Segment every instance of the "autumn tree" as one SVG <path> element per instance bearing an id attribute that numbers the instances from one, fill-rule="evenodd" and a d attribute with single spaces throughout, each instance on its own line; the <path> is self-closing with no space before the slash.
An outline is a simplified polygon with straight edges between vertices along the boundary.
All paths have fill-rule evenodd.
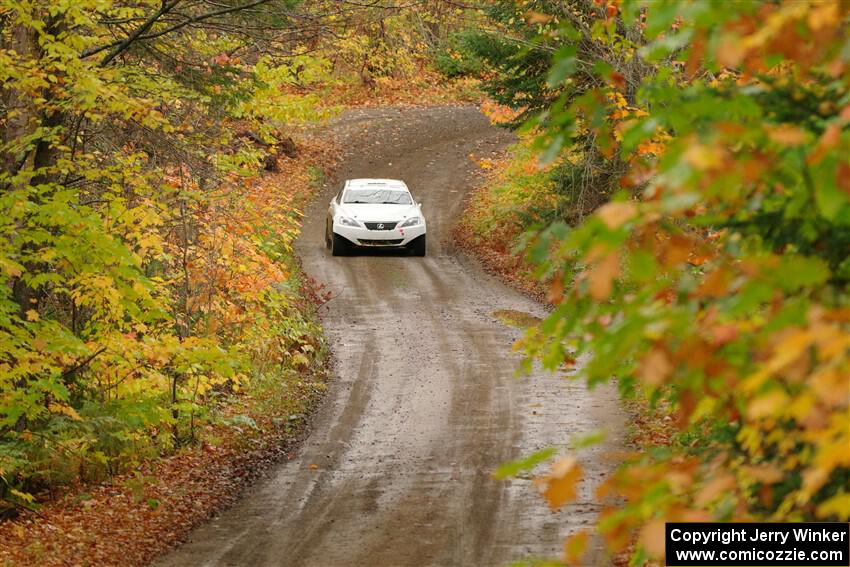
<path id="1" fill-rule="evenodd" d="M 586 354 L 589 362 L 578 371 L 591 385 L 615 379 L 624 395 L 647 400 L 673 414 L 677 430 L 669 446 L 631 456 L 600 492 L 600 496 L 616 495 L 621 503 L 604 509 L 598 527 L 615 553 L 637 538 L 635 564 L 663 556 L 665 521 L 756 520 L 847 520 L 850 515 L 850 315 L 848 311 L 848 229 L 850 225 L 850 86 L 848 68 L 848 4 L 841 2 L 604 2 L 585 12 L 591 36 L 616 46 L 631 46 L 623 55 L 657 69 L 632 85 L 603 60 L 581 60 L 575 47 L 554 55 L 552 68 L 569 70 L 563 80 L 590 72 L 596 78 L 581 97 L 563 93 L 545 112 L 547 156 L 571 151 L 574 140 L 590 135 L 601 154 L 616 156 L 627 166 L 617 180 L 621 190 L 578 227 L 557 223 L 528 238 L 528 255 L 551 282 L 557 303 L 552 314 L 523 340 L 528 352 L 552 369 Z M 562 20 L 553 31 L 567 44 L 582 36 L 579 24 Z M 579 562 L 585 536 L 580 534 L 567 544 L 567 560 Z M 642 37 L 632 41 L 622 31 L 637 26 Z M 562 482 L 555 470 L 543 482 Z"/>
<path id="2" fill-rule="evenodd" d="M 593 22 L 607 18 L 608 6 L 592 0 L 571 0 L 567 2 L 500 0 L 487 8 L 486 13 L 494 25 L 489 29 L 468 31 L 461 37 L 468 56 L 482 59 L 486 64 L 484 87 L 493 100 L 519 111 L 514 125 L 521 125 L 531 118 L 539 127 L 553 126 L 560 133 L 567 124 L 556 123 L 561 115 L 558 111 L 563 105 L 585 97 L 603 85 L 607 77 L 614 77 L 620 86 L 619 91 L 627 102 L 633 102 L 640 82 L 654 71 L 656 65 L 634 54 L 645 42 L 638 22 L 618 22 L 615 30 L 599 32 Z M 625 164 L 612 148 L 597 143 L 594 130 L 586 129 L 569 135 L 572 152 L 571 159 L 560 164 L 551 174 L 561 199 L 557 212 L 567 223 L 577 223 L 606 201 L 619 187 L 617 180 L 625 171 Z M 555 156 L 554 151 L 544 158 L 550 162 Z"/>
<path id="3" fill-rule="evenodd" d="M 113 471 L 125 463 L 179 443 L 194 432 L 180 429 L 181 420 L 204 409 L 198 402 L 213 387 L 235 388 L 250 367 L 250 352 L 266 325 L 289 325 L 291 336 L 268 355 L 283 365 L 280 351 L 301 348 L 307 323 L 299 320 L 285 291 L 274 287 L 289 276 L 280 263 L 293 239 L 296 210 L 278 195 L 271 206 L 246 180 L 276 151 L 286 125 L 317 115 L 315 96 L 282 94 L 278 87 L 295 81 L 298 73 L 313 81 L 322 60 L 299 61 L 299 39 L 318 32 L 317 15 L 298 11 L 298 3 L 283 0 L 207 1 L 175 0 L 160 2 L 3 2 L 0 6 L 0 76 L 2 80 L 0 242 L 0 497 L 23 498 L 22 488 L 90 470 Z M 250 335 L 234 316 L 251 310 L 258 334 Z"/>

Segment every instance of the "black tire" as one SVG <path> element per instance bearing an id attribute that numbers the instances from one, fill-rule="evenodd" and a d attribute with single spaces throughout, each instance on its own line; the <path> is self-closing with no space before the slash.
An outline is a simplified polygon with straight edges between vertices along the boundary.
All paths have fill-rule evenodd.
<path id="1" fill-rule="evenodd" d="M 420 257 L 424 257 L 426 254 L 426 235 L 422 235 L 409 244 L 412 255 Z"/>
<path id="2" fill-rule="evenodd" d="M 348 241 L 344 238 L 333 232 L 331 246 L 331 252 L 333 256 L 343 256 L 347 255 L 350 251 L 350 245 Z"/>

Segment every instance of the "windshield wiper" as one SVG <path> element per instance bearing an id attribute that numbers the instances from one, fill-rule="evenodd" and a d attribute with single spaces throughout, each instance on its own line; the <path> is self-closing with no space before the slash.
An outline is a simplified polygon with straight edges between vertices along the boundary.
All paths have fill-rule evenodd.
<path id="1" fill-rule="evenodd" d="M 388 204 L 399 205 L 403 203 L 387 201 L 384 201 L 380 203 L 383 204 Z"/>

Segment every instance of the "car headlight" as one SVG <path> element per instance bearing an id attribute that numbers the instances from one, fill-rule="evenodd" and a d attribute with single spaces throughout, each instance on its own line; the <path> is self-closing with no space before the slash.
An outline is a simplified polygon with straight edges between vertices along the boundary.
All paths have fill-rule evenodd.
<path id="1" fill-rule="evenodd" d="M 344 225 L 342 226 L 358 227 L 361 225 L 355 220 L 344 216 L 340 216 L 337 220 L 339 224 Z"/>
<path id="2" fill-rule="evenodd" d="M 420 217 L 416 216 L 407 219 L 398 225 L 398 228 L 410 227 L 420 224 Z"/>

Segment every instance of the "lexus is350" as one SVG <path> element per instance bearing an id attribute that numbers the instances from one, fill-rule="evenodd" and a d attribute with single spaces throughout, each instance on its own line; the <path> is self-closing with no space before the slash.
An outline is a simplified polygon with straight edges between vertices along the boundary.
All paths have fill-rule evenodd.
<path id="1" fill-rule="evenodd" d="M 351 179 L 346 181 L 331 202 L 328 210 L 325 237 L 327 246 L 334 256 L 344 255 L 358 248 L 376 247 L 409 249 L 415 256 L 424 256 L 426 252 L 426 224 L 421 209 L 421 203 L 414 202 L 408 187 L 403 181 L 388 179 Z"/>

